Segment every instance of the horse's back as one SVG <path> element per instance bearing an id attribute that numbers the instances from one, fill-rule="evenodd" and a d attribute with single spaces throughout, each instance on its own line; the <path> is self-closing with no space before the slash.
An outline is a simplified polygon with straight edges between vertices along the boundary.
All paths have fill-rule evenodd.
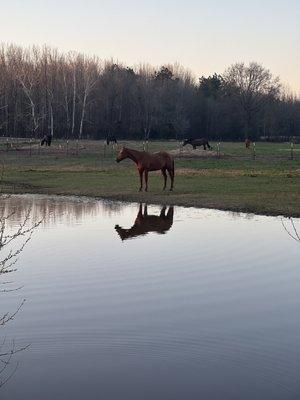
<path id="1" fill-rule="evenodd" d="M 153 154 L 158 155 L 158 157 L 166 163 L 166 166 L 170 167 L 171 166 L 173 162 L 173 158 L 169 153 L 164 151 L 161 151 Z"/>
<path id="2" fill-rule="evenodd" d="M 141 157 L 140 162 L 146 170 L 151 171 L 153 171 L 161 169 L 172 169 L 173 163 L 173 159 L 170 154 L 164 151 L 158 151 L 160 152 L 153 153 L 143 152 L 143 156 Z"/>
<path id="3" fill-rule="evenodd" d="M 195 144 L 202 145 L 209 142 L 208 141 L 206 138 L 198 138 L 200 139 L 195 139 L 194 142 Z"/>

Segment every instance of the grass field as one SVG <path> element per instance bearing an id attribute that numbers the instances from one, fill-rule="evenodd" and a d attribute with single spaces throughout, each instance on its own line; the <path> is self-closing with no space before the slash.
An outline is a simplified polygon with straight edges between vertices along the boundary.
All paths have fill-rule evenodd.
<path id="1" fill-rule="evenodd" d="M 0 142 L 0 160 L 3 166 L 2 191 L 20 193 L 28 192 L 33 193 L 62 194 L 85 195 L 120 200 L 212 208 L 268 214 L 300 217 L 300 144 L 294 146 L 292 160 L 290 145 L 286 143 L 271 143 L 257 142 L 255 148 L 255 158 L 253 150 L 245 149 L 244 143 L 221 142 L 219 157 L 216 151 L 217 145 L 213 143 L 213 151 L 193 150 L 186 148 L 181 149 L 177 141 L 149 142 L 148 151 L 168 150 L 175 156 L 175 192 L 162 191 L 163 180 L 159 172 L 150 173 L 149 182 L 149 193 L 138 192 L 139 182 L 134 164 L 128 159 L 119 164 L 115 163 L 116 148 L 106 146 L 103 141 L 54 141 L 50 148 L 41 148 L 37 142 L 30 142 L 24 139 L 15 139 L 8 142 L 3 138 Z M 143 142 L 133 141 L 120 141 L 119 146 L 123 145 L 142 150 Z"/>

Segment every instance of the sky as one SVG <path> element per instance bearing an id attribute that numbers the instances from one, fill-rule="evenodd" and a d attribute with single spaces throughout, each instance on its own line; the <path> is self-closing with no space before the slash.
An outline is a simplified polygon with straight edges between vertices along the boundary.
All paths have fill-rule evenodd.
<path id="1" fill-rule="evenodd" d="M 267 68 L 296 94 L 300 96 L 300 0 L 255 0 L 249 1 L 223 0 L 176 0 L 153 0 L 149 1 L 137 0 L 59 0 L 0 0 L 1 17 L 0 34 L 0 41 L 26 46 L 47 44 L 65 52 L 72 50 L 98 56 L 102 59 L 113 58 L 130 66 L 142 63 L 149 63 L 155 66 L 177 62 L 190 70 L 196 78 L 216 72 L 221 73 L 233 63 L 255 61 Z"/>

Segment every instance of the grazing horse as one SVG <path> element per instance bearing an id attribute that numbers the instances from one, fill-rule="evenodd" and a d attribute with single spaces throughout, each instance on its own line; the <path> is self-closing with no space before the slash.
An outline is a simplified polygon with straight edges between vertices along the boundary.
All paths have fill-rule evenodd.
<path id="1" fill-rule="evenodd" d="M 198 146 L 203 146 L 203 147 L 205 151 L 207 146 L 209 149 L 213 149 L 212 148 L 209 143 L 207 139 L 206 138 L 202 138 L 196 139 L 189 138 L 184 140 L 183 145 L 184 146 L 188 144 L 190 144 L 195 150 L 197 147 Z"/>
<path id="2" fill-rule="evenodd" d="M 246 138 L 248 139 L 245 139 L 245 145 L 246 149 L 250 149 L 251 145 L 251 143 L 250 139 Z"/>
<path id="3" fill-rule="evenodd" d="M 110 143 L 111 142 L 115 144 L 117 144 L 117 140 L 115 136 L 110 136 L 106 138 L 106 144 L 109 145 Z"/>
<path id="4" fill-rule="evenodd" d="M 51 145 L 52 139 L 52 135 L 50 134 L 46 134 L 48 135 L 44 135 L 44 137 L 42 139 L 40 144 L 41 144 L 42 147 L 45 143 L 45 145 L 50 147 Z"/>
<path id="5" fill-rule="evenodd" d="M 151 171 L 161 170 L 164 178 L 164 184 L 163 191 L 166 187 L 167 175 L 166 171 L 168 171 L 171 180 L 171 184 L 170 191 L 174 190 L 173 189 L 175 171 L 174 170 L 174 161 L 168 153 L 164 152 L 150 153 L 143 151 L 139 151 L 123 147 L 120 151 L 117 156 L 116 161 L 119 162 L 127 158 L 131 159 L 136 164 L 140 177 L 140 191 L 142 191 L 143 185 L 143 175 L 145 172 L 145 191 L 149 190 L 148 189 L 148 172 Z"/>
<path id="6" fill-rule="evenodd" d="M 148 215 L 147 209 L 147 205 L 144 206 L 144 214 L 142 204 L 140 204 L 138 213 L 134 223 L 132 227 L 128 229 L 124 229 L 118 225 L 115 225 L 115 229 L 120 237 L 122 241 L 139 236 L 148 234 L 150 232 L 155 232 L 159 234 L 165 234 L 171 227 L 173 223 L 174 207 L 169 207 L 166 215 L 166 205 L 162 208 L 159 216 L 153 215 Z"/>

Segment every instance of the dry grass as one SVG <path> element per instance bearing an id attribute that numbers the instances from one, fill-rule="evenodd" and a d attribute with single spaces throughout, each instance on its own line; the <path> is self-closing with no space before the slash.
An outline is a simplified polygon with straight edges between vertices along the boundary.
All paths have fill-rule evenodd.
<path id="1" fill-rule="evenodd" d="M 212 150 L 194 149 L 185 148 L 183 149 L 178 149 L 170 150 L 169 153 L 174 156 L 172 157 L 179 158 L 177 157 L 184 158 L 214 158 L 218 157 L 218 153 L 216 151 Z M 220 156 L 224 156 L 224 154 L 220 152 Z"/>

